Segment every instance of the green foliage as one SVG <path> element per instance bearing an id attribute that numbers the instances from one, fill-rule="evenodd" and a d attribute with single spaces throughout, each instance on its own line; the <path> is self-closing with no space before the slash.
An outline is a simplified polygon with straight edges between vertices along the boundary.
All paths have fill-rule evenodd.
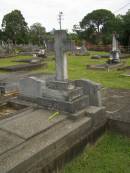
<path id="1" fill-rule="evenodd" d="M 116 20 L 114 15 L 111 11 L 104 9 L 98 9 L 100 10 L 95 10 L 90 13 L 89 13 L 84 17 L 80 23 L 80 25 L 83 30 L 80 35 L 88 41 L 93 43 L 96 44 L 106 44 L 110 43 L 111 39 L 111 35 L 113 31 L 115 20 Z"/>
<path id="2" fill-rule="evenodd" d="M 27 41 L 27 36 L 28 30 L 27 23 L 26 23 L 24 18 L 20 11 L 19 10 L 16 10 L 12 11 L 12 12 L 5 15 L 2 21 L 2 29 L 5 34 L 6 38 L 6 42 L 9 39 L 13 41 L 13 43 L 26 43 Z"/>
<path id="3" fill-rule="evenodd" d="M 77 45 L 81 45 L 83 39 L 91 43 L 96 44 L 111 44 L 112 37 L 112 33 L 116 31 L 117 34 L 119 34 L 119 40 L 122 45 L 126 45 L 126 46 L 130 45 L 130 11 L 128 11 L 125 15 L 121 15 L 115 16 L 111 11 L 104 9 L 100 9 L 92 11 L 85 16 L 80 23 L 80 28 L 78 25 L 74 25 L 73 31 L 76 33 L 69 33 L 69 38 L 75 41 Z M 43 40 L 48 41 L 53 41 L 54 39 L 52 35 L 49 32 L 47 33 L 44 27 L 39 23 L 34 23 L 29 29 L 25 20 L 23 16 L 19 10 L 13 10 L 13 11 L 7 14 L 3 17 L 2 24 L 2 30 L 0 30 L 0 40 L 9 41 L 11 40 L 14 43 L 21 44 L 33 43 L 31 44 L 43 45 Z"/>
<path id="4" fill-rule="evenodd" d="M 116 16 L 115 19 L 111 20 L 109 20 L 105 25 L 104 23 L 104 28 L 103 26 L 102 31 L 103 35 L 102 33 L 102 39 L 104 44 L 110 44 L 112 41 L 112 33 L 115 32 L 119 35 L 119 40 L 121 41 L 122 34 L 123 28 L 122 29 L 123 21 L 122 16 L 120 15 Z"/>
<path id="5" fill-rule="evenodd" d="M 45 27 L 44 27 L 39 23 L 34 23 L 30 28 L 30 33 L 29 34 L 30 38 L 30 42 L 36 45 L 43 45 L 43 41 L 45 40 L 46 36 L 46 32 Z"/>
<path id="6" fill-rule="evenodd" d="M 100 32 L 102 27 L 104 27 L 104 25 L 105 25 L 110 21 L 111 21 L 115 18 L 114 14 L 110 11 L 105 9 L 97 9 L 99 10 L 95 10 L 90 13 L 87 14 L 83 19 L 80 24 L 81 28 L 86 28 L 84 29 L 89 28 L 93 28 L 96 30 L 94 31 Z"/>
<path id="7" fill-rule="evenodd" d="M 112 33 L 116 31 L 117 34 L 119 34 L 119 40 L 123 45 L 127 45 L 130 44 L 130 12 L 128 11 L 129 12 L 125 15 L 119 15 L 115 17 L 113 13 L 110 11 L 103 9 L 98 9 L 100 10 L 95 10 L 85 16 L 80 23 L 80 25 L 82 29 L 79 33 L 80 33 L 79 36 L 81 39 L 83 38 L 92 43 L 97 44 L 111 44 L 112 37 Z"/>
<path id="8" fill-rule="evenodd" d="M 122 28 L 123 32 L 122 37 L 122 41 L 124 45 L 129 45 L 130 47 L 130 10 L 126 13 L 127 14 L 123 16 L 123 21 Z"/>
<path id="9" fill-rule="evenodd" d="M 0 28 L 0 40 L 2 40 L 2 32 Z"/>
<path id="10" fill-rule="evenodd" d="M 0 62 L 0 67 L 9 66 L 19 64 L 18 62 L 14 62 L 15 60 L 22 59 L 27 59 L 32 57 L 30 56 L 18 56 L 10 58 L 6 58 L 2 59 L 1 57 Z M 20 64 L 25 64 L 21 62 L 20 62 Z"/>
<path id="11" fill-rule="evenodd" d="M 130 139 L 129 139 L 126 137 L 115 134 L 110 133 L 106 133 L 97 143 L 96 146 L 94 146 L 87 148 L 86 149 L 82 155 L 78 157 L 66 166 L 62 173 L 126 173 L 130 172 L 130 148 L 129 150 L 130 143 Z"/>
<path id="12" fill-rule="evenodd" d="M 80 45 L 78 46 L 82 45 L 82 42 L 77 33 L 69 33 L 68 35 L 68 39 L 74 41 L 76 45 Z"/>

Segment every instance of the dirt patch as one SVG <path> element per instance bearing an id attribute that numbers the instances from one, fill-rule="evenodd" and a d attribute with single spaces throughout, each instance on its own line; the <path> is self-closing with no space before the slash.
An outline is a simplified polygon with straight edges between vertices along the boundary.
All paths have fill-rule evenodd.
<path id="1" fill-rule="evenodd" d="M 28 107 L 26 105 L 16 104 L 12 102 L 6 102 L 2 104 L 0 104 L 0 119 L 3 119 L 13 115 L 20 111 L 24 110 L 24 109 Z"/>

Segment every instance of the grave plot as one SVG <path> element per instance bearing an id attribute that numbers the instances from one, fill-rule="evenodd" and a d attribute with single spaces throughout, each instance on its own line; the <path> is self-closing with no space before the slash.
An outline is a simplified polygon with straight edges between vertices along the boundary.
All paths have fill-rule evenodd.
<path id="1" fill-rule="evenodd" d="M 29 73 L 25 72 L 11 72 L 13 73 L 0 74 L 0 104 L 1 102 L 3 99 L 3 98 L 12 97 L 19 95 L 19 81 L 23 78 L 28 77 L 32 75 L 36 76 L 42 79 L 44 79 L 52 75 L 50 74 L 44 74 L 43 76 L 43 73 L 35 73 L 29 72 L 31 73 L 27 72 Z"/>
<path id="2" fill-rule="evenodd" d="M 90 55 L 90 54 L 87 49 L 85 43 L 86 42 L 83 42 L 81 47 L 75 45 L 75 42 L 74 45 L 72 47 L 72 51 L 75 56 L 86 56 Z"/>
<path id="3" fill-rule="evenodd" d="M 37 160 L 35 163 L 35 165 L 39 164 L 39 160 L 41 160 L 41 166 L 39 170 L 45 173 L 44 168 L 48 167 L 55 159 L 64 154 L 68 150 L 80 143 L 81 144 L 87 137 L 88 141 L 92 139 L 92 136 L 97 136 L 99 135 L 97 131 L 103 132 L 106 121 L 105 113 L 105 109 L 102 105 L 101 95 L 101 85 L 96 83 L 89 80 L 80 80 L 70 81 L 68 78 L 66 46 L 67 34 L 65 30 L 56 30 L 54 33 L 55 44 L 56 66 L 56 76 L 48 77 L 44 79 L 37 77 L 33 76 L 26 78 L 20 80 L 20 91 L 19 100 L 37 104 L 38 109 L 19 115 L 17 119 L 12 119 L 4 123 L 1 123 L 2 130 L 9 131 L 15 135 L 20 137 L 24 140 L 25 150 L 22 151 L 28 154 L 23 158 L 22 157 L 21 151 L 17 151 L 20 155 L 19 164 L 17 164 L 14 160 L 15 168 L 12 164 L 12 168 L 6 167 L 6 172 L 13 171 L 20 172 L 19 167 L 23 167 L 22 163 L 26 160 L 30 162 L 30 157 L 34 159 L 38 152 L 38 149 L 41 156 L 46 156 L 41 158 L 38 156 Z M 28 165 L 23 168 L 25 172 L 30 169 L 32 171 L 29 163 Z M 1 170 L 3 170 L 2 164 L 0 166 Z M 14 155 L 10 157 L 13 159 Z M 32 160 L 32 166 L 34 163 Z M 41 137 L 38 135 L 43 135 Z M 34 152 L 29 152 L 29 150 Z M 88 137 L 91 136 L 91 139 Z M 16 149 L 14 146 L 14 150 Z M 44 165 L 42 164 L 44 161 Z M 33 147 L 38 146 L 35 148 Z"/>
<path id="4" fill-rule="evenodd" d="M 5 58 L 11 58 L 17 55 L 13 54 L 0 54 L 0 59 Z"/>
<path id="5" fill-rule="evenodd" d="M 130 73 L 125 73 L 121 74 L 121 76 L 126 77 L 130 77 Z"/>
<path id="6" fill-rule="evenodd" d="M 118 70 L 130 70 L 130 66 L 126 65 L 124 66 L 119 68 Z"/>
<path id="7" fill-rule="evenodd" d="M 21 64 L 10 66 L 0 67 L 0 70 L 5 71 L 19 71 L 30 70 L 35 69 L 41 67 L 47 67 L 47 64 L 45 63 L 33 63 L 31 64 Z"/>
<path id="8" fill-rule="evenodd" d="M 37 52 L 35 51 L 33 52 L 19 52 L 18 55 L 27 56 L 31 56 Z"/>
<path id="9" fill-rule="evenodd" d="M 120 58 L 122 59 L 126 59 L 130 58 L 130 54 L 121 54 Z"/>
<path id="10" fill-rule="evenodd" d="M 123 66 L 118 68 L 119 71 L 123 71 L 125 72 L 121 74 L 121 76 L 128 77 L 130 77 L 130 66 L 129 65 L 125 65 Z"/>
<path id="11" fill-rule="evenodd" d="M 39 58 L 30 58 L 26 59 L 21 59 L 15 60 L 12 62 L 16 62 L 27 63 L 38 63 L 42 62 L 43 59 Z"/>
<path id="12" fill-rule="evenodd" d="M 75 113 L 86 108 L 87 107 L 92 104 L 100 106 L 101 105 L 100 92 L 98 93 L 101 87 L 99 84 L 94 83 L 90 81 L 84 80 L 71 81 L 68 79 L 67 60 L 67 55 L 66 53 L 68 50 L 66 45 L 67 41 L 67 34 L 65 30 L 59 31 L 59 30 L 55 32 L 55 43 L 56 65 L 56 76 L 50 79 L 42 80 L 33 76 L 29 78 L 25 78 L 20 81 L 20 93 L 21 97 L 30 99 L 30 101 L 33 101 L 47 109 L 51 109 L 58 110 L 74 114 L 73 116 L 78 116 L 78 112 L 76 115 Z M 96 95 L 90 95 L 91 91 L 92 92 Z M 88 92 L 86 88 L 90 88 L 88 90 Z M 63 41 L 65 40 L 66 42 Z"/>
<path id="13" fill-rule="evenodd" d="M 0 121 L 0 137 L 2 142 L 0 144 L 2 149 L 0 151 L 0 172 L 4 173 L 14 172 L 19 173 L 28 172 L 26 173 L 39 172 L 53 172 L 63 166 L 65 162 L 77 153 L 83 147 L 96 141 L 98 137 L 104 133 L 107 126 L 108 118 L 106 115 L 105 108 L 102 103 L 103 100 L 101 96 L 102 88 L 100 84 L 87 80 L 78 80 L 70 81 L 68 77 L 66 48 L 65 47 L 67 36 L 66 30 L 57 30 L 54 32 L 55 44 L 56 66 L 56 76 L 51 76 L 41 77 L 31 76 L 20 80 L 19 89 L 20 87 L 20 95 L 15 100 L 19 99 L 19 103 L 26 102 L 37 105 L 33 109 L 25 111 L 11 118 Z"/>
<path id="14" fill-rule="evenodd" d="M 22 56 L 26 55 L 28 56 L 29 54 L 29 56 L 32 55 L 30 56 L 35 55 L 38 57 L 45 58 L 47 58 L 47 47 L 45 42 L 44 44 L 44 48 L 40 48 L 37 46 L 30 45 L 29 47 L 29 45 L 24 47 L 25 46 L 21 47 L 21 50 L 23 51 L 18 52 L 18 55 L 24 55 Z"/>
<path id="15" fill-rule="evenodd" d="M 20 75 L 18 73 L 16 78 L 16 75 L 12 74 L 1 74 L 0 77 L 0 98 L 8 96 L 14 96 L 18 95 L 18 80 L 20 79 Z"/>
<path id="16" fill-rule="evenodd" d="M 116 34 L 114 33 L 113 32 L 112 47 L 111 55 L 109 55 L 110 58 L 108 60 L 105 64 L 91 65 L 87 65 L 87 69 L 103 70 L 116 69 L 120 68 L 118 67 L 122 67 L 124 66 L 124 62 L 121 62 L 120 55 L 120 51 L 118 47 L 118 42 L 116 38 Z M 103 56 L 98 55 L 93 57 L 96 59 L 99 59 Z M 106 58 L 108 56 L 107 54 Z"/>
<path id="17" fill-rule="evenodd" d="M 87 69 L 96 70 L 103 70 L 116 69 L 123 68 L 124 67 L 124 63 L 116 64 L 110 64 L 104 63 L 106 64 L 102 64 L 88 65 L 86 67 Z"/>
<path id="18" fill-rule="evenodd" d="M 117 70 L 122 71 L 123 69 L 124 73 L 120 75 L 122 76 L 127 77 L 130 77 L 130 66 L 126 65 L 126 66 L 121 67 Z"/>
<path id="19" fill-rule="evenodd" d="M 104 54 L 102 55 L 95 55 L 91 56 L 91 59 L 97 59 L 106 58 L 110 58 L 110 55 L 108 54 Z"/>

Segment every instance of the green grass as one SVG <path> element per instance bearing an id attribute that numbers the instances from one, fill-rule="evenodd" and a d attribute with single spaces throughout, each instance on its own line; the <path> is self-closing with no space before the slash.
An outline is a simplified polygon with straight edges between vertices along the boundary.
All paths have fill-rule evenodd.
<path id="1" fill-rule="evenodd" d="M 69 75 L 69 79 L 89 79 L 102 84 L 104 87 L 115 88 L 119 88 L 130 89 L 130 77 L 124 77 L 120 75 L 123 73 L 124 73 L 124 71 L 110 70 L 109 72 L 105 71 L 93 70 L 86 69 L 86 65 L 89 64 L 101 64 L 105 62 L 106 60 L 107 59 L 94 60 L 90 58 L 90 56 L 68 56 L 68 65 Z M 55 71 L 55 61 L 51 59 L 53 58 L 51 57 L 49 57 L 48 61 L 47 59 L 48 67 L 47 69 L 41 68 L 40 68 L 37 70 L 33 70 L 32 72 L 42 73 L 40 72 L 49 73 L 54 73 Z M 24 58 L 22 59 L 29 58 L 31 57 L 29 56 L 16 56 L 18 57 L 2 59 L 0 61 L 0 66 L 12 65 L 19 64 L 15 62 L 11 62 L 14 60 Z M 105 54 L 105 52 L 91 52 L 91 55 L 94 54 Z M 127 65 L 130 65 L 130 59 L 127 59 L 125 60 Z"/>
<path id="2" fill-rule="evenodd" d="M 97 143 L 95 146 L 90 147 L 86 148 L 84 152 L 74 160 L 69 163 L 65 167 L 62 173 L 129 173 L 130 171 L 130 139 L 129 139 L 126 137 L 115 134 L 110 133 L 106 133 Z"/>
<path id="3" fill-rule="evenodd" d="M 111 69 L 108 73 L 107 71 L 93 70 L 86 69 L 86 65 L 89 64 L 101 64 L 105 62 L 106 60 L 107 59 L 97 60 L 93 60 L 89 58 L 91 57 L 70 57 L 69 60 L 69 77 L 72 79 L 78 79 L 83 78 L 93 80 L 100 83 L 105 87 L 116 88 L 130 88 L 130 78 L 128 77 L 124 77 L 120 75 L 125 72 L 122 71 L 112 70 Z M 127 61 L 128 64 L 130 64 L 130 62 Z"/>
<path id="4" fill-rule="evenodd" d="M 5 58 L 0 59 L 0 67 L 9 66 L 18 64 L 20 63 L 18 62 L 12 62 L 19 59 L 27 59 L 32 57 L 30 56 L 15 56 L 17 57 Z M 23 63 L 21 62 L 20 62 L 21 65 Z"/>
<path id="5" fill-rule="evenodd" d="M 115 88 L 121 88 L 130 89 L 130 77 L 124 77 L 120 75 L 124 73 L 124 71 L 110 70 L 108 73 L 107 71 L 93 70 L 86 69 L 86 65 L 89 64 L 101 64 L 106 62 L 106 59 L 96 60 L 91 59 L 90 56 L 70 56 L 69 55 L 68 60 L 69 78 L 73 80 L 74 79 L 89 79 L 102 84 L 104 87 Z M 54 60 L 52 63 L 52 60 L 49 60 L 48 63 L 48 69 L 44 70 L 44 72 L 54 72 L 55 70 Z M 128 60 L 125 60 L 127 65 L 130 65 L 130 59 L 126 59 Z"/>

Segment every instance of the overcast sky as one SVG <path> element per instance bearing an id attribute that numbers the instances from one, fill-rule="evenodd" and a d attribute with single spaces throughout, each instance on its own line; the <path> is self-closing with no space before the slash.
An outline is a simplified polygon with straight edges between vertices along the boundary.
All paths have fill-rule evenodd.
<path id="1" fill-rule="evenodd" d="M 59 11 L 63 11 L 64 15 L 63 26 L 64 29 L 68 29 L 70 30 L 72 29 L 74 24 L 78 24 L 79 21 L 88 13 L 96 9 L 100 9 L 102 8 L 111 10 L 113 12 L 117 11 L 119 9 L 129 3 L 126 7 L 115 13 L 118 14 L 120 13 L 123 14 L 130 9 L 130 0 L 0 0 L 0 22 L 1 24 L 4 15 L 10 12 L 15 9 L 17 9 L 21 11 L 25 19 L 29 26 L 36 22 L 40 22 L 47 30 L 48 31 L 52 30 L 52 28 L 58 29 L 59 27 L 58 22 L 57 20 Z"/>

